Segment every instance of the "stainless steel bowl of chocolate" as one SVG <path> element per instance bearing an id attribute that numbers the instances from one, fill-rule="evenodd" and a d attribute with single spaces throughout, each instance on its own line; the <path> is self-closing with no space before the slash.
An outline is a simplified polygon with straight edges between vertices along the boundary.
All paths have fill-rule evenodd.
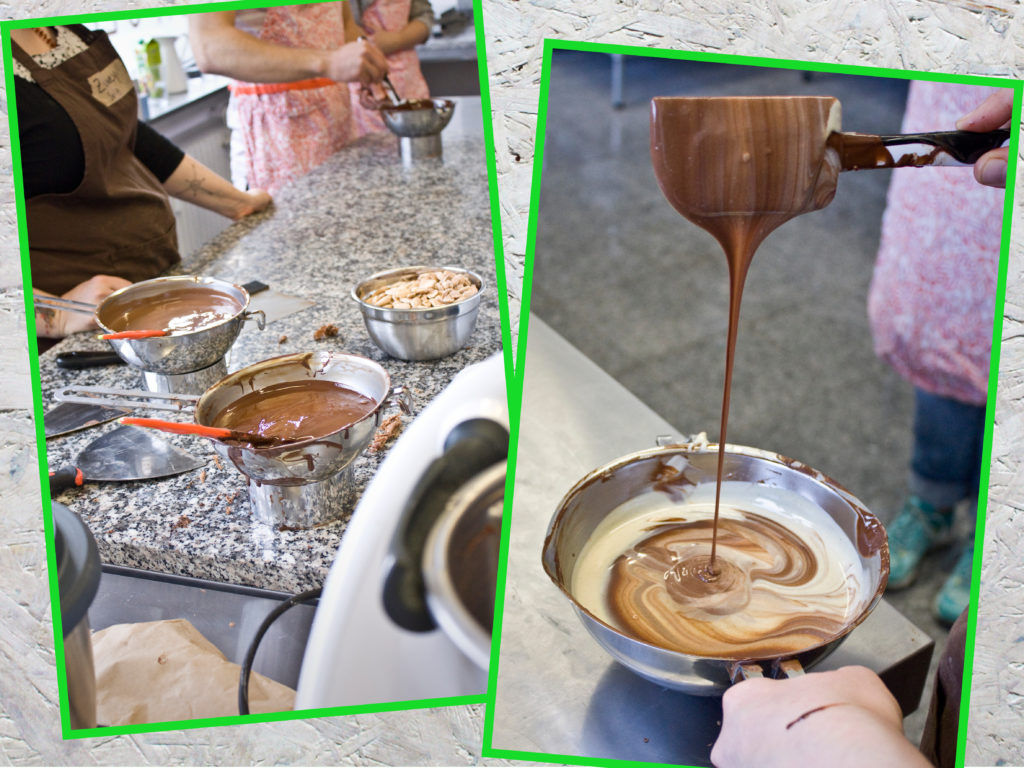
<path id="1" fill-rule="evenodd" d="M 549 526 L 542 555 L 544 570 L 572 605 L 587 630 L 613 658 L 637 674 L 659 684 L 693 694 L 716 695 L 741 676 L 793 674 L 822 660 L 870 613 L 882 596 L 890 570 L 885 528 L 854 496 L 819 471 L 766 450 L 726 445 L 718 523 L 714 523 L 718 446 L 698 443 L 668 446 L 627 455 L 589 473 L 564 496 Z M 717 526 L 717 562 L 713 550 L 713 526 Z"/>
<path id="2" fill-rule="evenodd" d="M 163 374 L 183 374 L 207 368 L 222 359 L 235 341 L 247 319 L 255 315 L 262 330 L 263 324 L 262 313 L 248 313 L 249 293 L 240 286 L 217 278 L 194 276 L 173 276 L 157 278 L 133 284 L 113 293 L 100 303 L 95 312 L 97 323 L 107 334 L 131 331 L 164 331 L 166 335 L 147 338 L 107 339 L 115 352 L 128 364 L 151 372 Z"/>
<path id="3" fill-rule="evenodd" d="M 447 126 L 454 112 L 455 104 L 451 99 L 423 99 L 404 101 L 396 105 L 385 105 L 380 107 L 380 113 L 385 124 L 393 133 L 401 137 L 413 138 L 438 134 Z"/>
<path id="4" fill-rule="evenodd" d="M 197 425 L 221 427 L 283 441 L 278 445 L 232 444 L 226 441 L 213 441 L 214 448 L 249 478 L 260 483 L 285 485 L 315 482 L 335 476 L 368 445 L 380 423 L 381 412 L 393 393 L 389 374 L 378 363 L 359 356 L 330 352 L 308 352 L 272 358 L 250 365 L 222 379 L 199 398 L 194 416 Z"/>

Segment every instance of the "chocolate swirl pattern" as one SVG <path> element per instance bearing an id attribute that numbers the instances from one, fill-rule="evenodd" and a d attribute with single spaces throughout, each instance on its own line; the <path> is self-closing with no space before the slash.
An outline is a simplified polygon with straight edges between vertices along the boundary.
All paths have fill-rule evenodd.
<path id="1" fill-rule="evenodd" d="M 602 524 L 580 554 L 573 580 L 576 598 L 595 615 L 626 634 L 654 645 L 701 657 L 754 658 L 798 652 L 833 638 L 856 616 L 863 604 L 860 587 L 866 580 L 853 546 L 834 522 L 807 500 L 783 489 L 764 489 L 746 483 L 723 483 L 715 574 L 709 572 L 714 513 L 714 484 L 701 485 L 681 503 L 655 492 L 628 502 L 609 516 L 607 528 Z"/>

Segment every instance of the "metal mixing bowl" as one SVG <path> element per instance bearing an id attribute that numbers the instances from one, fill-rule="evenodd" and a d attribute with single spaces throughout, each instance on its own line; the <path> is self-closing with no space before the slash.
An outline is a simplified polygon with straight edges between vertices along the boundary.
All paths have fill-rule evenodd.
<path id="1" fill-rule="evenodd" d="M 238 336 L 246 320 L 250 317 L 258 315 L 258 326 L 263 329 L 264 321 L 262 312 L 248 312 L 249 294 L 243 287 L 211 277 L 187 276 L 161 277 L 136 283 L 112 293 L 96 307 L 95 316 L 98 324 L 108 334 L 122 329 L 111 326 L 127 303 L 149 298 L 158 303 L 165 294 L 183 286 L 207 286 L 229 295 L 237 301 L 240 308 L 235 315 L 219 323 L 195 331 L 177 332 L 169 336 L 140 339 L 108 339 L 115 352 L 128 364 L 157 374 L 184 374 L 207 368 L 223 358 Z"/>
<path id="2" fill-rule="evenodd" d="M 380 113 L 385 124 L 393 133 L 401 137 L 421 137 L 440 133 L 450 121 L 456 104 L 450 99 L 433 99 L 419 100 L 413 104 L 424 103 L 418 109 L 407 106 L 380 107 Z"/>
<path id="3" fill-rule="evenodd" d="M 339 473 L 368 446 L 380 422 L 382 412 L 392 397 L 401 394 L 392 389 L 389 374 L 377 363 L 359 356 L 321 351 L 280 356 L 256 363 L 227 376 L 207 391 L 196 404 L 194 416 L 196 423 L 209 426 L 224 408 L 252 391 L 277 383 L 318 379 L 336 382 L 374 400 L 378 406 L 360 420 L 333 434 L 317 438 L 297 441 L 278 447 L 256 449 L 213 441 L 215 450 L 235 465 L 244 475 L 260 484 L 287 486 L 308 484 L 332 478 Z"/>
<path id="4" fill-rule="evenodd" d="M 587 630 L 612 657 L 634 672 L 661 685 L 698 695 L 717 695 L 729 685 L 740 664 L 767 665 L 766 673 L 773 676 L 782 662 L 796 660 L 804 669 L 823 659 L 870 613 L 883 594 L 890 569 L 887 537 L 881 523 L 857 499 L 827 476 L 799 462 L 759 449 L 727 445 L 722 479 L 784 488 L 805 497 L 823 509 L 852 542 L 870 581 L 861 587 L 862 605 L 854 617 L 842 630 L 828 640 L 794 653 L 781 656 L 739 660 L 730 658 L 700 657 L 670 650 L 637 640 L 598 618 L 575 599 L 571 587 L 576 559 L 594 530 L 609 512 L 628 500 L 655 489 L 668 473 L 676 473 L 675 464 L 683 463 L 682 479 L 685 484 L 715 483 L 718 454 L 716 445 L 688 444 L 647 450 L 624 456 L 590 473 L 576 484 L 561 501 L 548 528 L 543 553 L 543 569 L 571 603 Z"/>
<path id="5" fill-rule="evenodd" d="M 368 333 L 375 344 L 386 353 L 401 360 L 418 361 L 437 359 L 455 353 L 467 343 L 475 327 L 483 286 L 481 277 L 469 270 L 448 266 L 414 266 L 378 272 L 357 285 L 351 294 L 359 304 Z M 395 309 L 377 307 L 364 301 L 364 297 L 381 287 L 405 278 L 436 270 L 446 270 L 467 275 L 478 287 L 477 293 L 463 301 L 437 308 Z"/>

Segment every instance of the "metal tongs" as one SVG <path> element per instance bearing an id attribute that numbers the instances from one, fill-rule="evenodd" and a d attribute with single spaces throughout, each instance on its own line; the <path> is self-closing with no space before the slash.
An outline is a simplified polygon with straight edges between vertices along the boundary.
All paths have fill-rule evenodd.
<path id="1" fill-rule="evenodd" d="M 98 305 L 86 303 L 54 296 L 34 295 L 33 299 L 36 306 L 88 315 L 94 315 Z"/>
<path id="2" fill-rule="evenodd" d="M 387 92 L 388 96 L 392 101 L 395 106 L 405 103 L 405 100 L 401 99 L 387 75 L 383 76 L 382 84 Z"/>
<path id="3" fill-rule="evenodd" d="M 102 405 L 108 407 L 117 407 L 133 409 L 140 408 L 169 411 L 186 412 L 194 408 L 200 399 L 200 395 L 189 395 L 151 392 L 146 390 L 127 390 L 96 386 L 74 386 L 60 389 L 54 393 L 54 399 L 59 402 Z"/>

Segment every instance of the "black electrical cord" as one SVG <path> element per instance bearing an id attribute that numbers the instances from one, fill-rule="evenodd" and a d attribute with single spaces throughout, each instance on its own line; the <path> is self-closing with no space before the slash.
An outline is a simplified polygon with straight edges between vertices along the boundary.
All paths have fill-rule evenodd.
<path id="1" fill-rule="evenodd" d="M 273 623 L 286 611 L 294 606 L 320 597 L 323 588 L 317 588 L 292 596 L 275 607 L 262 622 L 249 646 L 241 667 L 238 694 L 238 708 L 241 715 L 250 715 L 248 701 L 248 687 L 252 665 L 260 643 L 263 637 Z"/>

